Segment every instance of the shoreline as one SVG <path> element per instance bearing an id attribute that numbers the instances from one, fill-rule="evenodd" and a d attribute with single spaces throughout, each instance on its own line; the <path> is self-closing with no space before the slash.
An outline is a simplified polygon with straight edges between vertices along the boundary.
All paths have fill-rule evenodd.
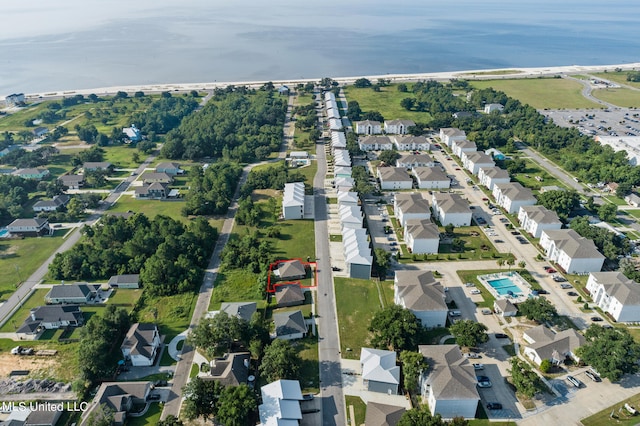
<path id="1" fill-rule="evenodd" d="M 330 77 L 342 85 L 351 84 L 358 78 L 366 78 L 374 81 L 381 78 L 389 79 L 393 82 L 406 82 L 424 80 L 448 80 L 458 78 L 470 80 L 486 80 L 539 77 L 568 74 L 602 72 L 619 68 L 626 71 L 640 68 L 640 61 L 635 63 L 589 66 L 576 65 L 551 67 L 519 68 L 515 67 L 496 69 L 464 70 L 443 72 L 400 74 L 391 74 L 339 77 Z M 117 86 L 61 91 L 52 91 L 24 94 L 27 99 L 53 98 L 69 96 L 80 94 L 85 96 L 90 94 L 103 95 L 109 95 L 121 91 L 129 93 L 139 91 L 147 93 L 157 93 L 169 91 L 213 90 L 231 85 L 240 86 L 260 86 L 270 80 L 258 81 L 215 82 L 188 83 L 175 83 Z M 299 83 L 303 83 L 319 81 L 322 77 L 315 78 L 280 80 L 271 80 L 274 85 L 286 85 L 293 86 Z"/>

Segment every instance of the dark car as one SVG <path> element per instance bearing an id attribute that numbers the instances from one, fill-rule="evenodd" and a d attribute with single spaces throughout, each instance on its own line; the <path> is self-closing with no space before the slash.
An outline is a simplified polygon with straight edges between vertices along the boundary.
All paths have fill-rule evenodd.
<path id="1" fill-rule="evenodd" d="M 592 322 L 593 321 L 595 322 L 599 322 L 603 321 L 603 319 L 599 317 L 595 316 L 590 318 Z"/>
<path id="2" fill-rule="evenodd" d="M 576 292 L 570 291 L 566 293 L 568 294 L 566 295 L 573 296 L 578 296 L 578 294 Z"/>
<path id="3" fill-rule="evenodd" d="M 547 290 L 541 289 L 536 291 L 538 291 L 538 294 L 549 294 L 549 292 Z"/>
<path id="4" fill-rule="evenodd" d="M 565 282 L 567 281 L 564 277 L 558 276 L 554 276 L 553 279 L 556 282 Z"/>
<path id="5" fill-rule="evenodd" d="M 486 404 L 486 408 L 490 410 L 499 410 L 503 408 L 501 403 L 493 402 Z"/>
<path id="6" fill-rule="evenodd" d="M 310 393 L 309 393 L 301 395 L 303 396 L 303 400 L 308 401 L 312 400 L 314 399 L 314 395 Z"/>
<path id="7" fill-rule="evenodd" d="M 341 268 L 334 266 L 332 266 L 332 271 L 341 271 Z"/>
<path id="8" fill-rule="evenodd" d="M 496 333 L 495 336 L 497 338 L 508 338 L 510 337 L 506 334 L 502 333 Z"/>

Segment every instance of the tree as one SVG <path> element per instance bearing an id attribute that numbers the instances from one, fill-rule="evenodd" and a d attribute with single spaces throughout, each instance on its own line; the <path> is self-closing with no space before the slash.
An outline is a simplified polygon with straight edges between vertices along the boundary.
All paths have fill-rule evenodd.
<path id="1" fill-rule="evenodd" d="M 460 238 L 455 238 L 452 242 L 452 250 L 457 252 L 461 252 L 464 251 L 465 242 L 466 241 Z"/>
<path id="2" fill-rule="evenodd" d="M 444 421 L 438 413 L 434 416 L 431 413 L 426 405 L 421 405 L 404 412 L 397 424 L 397 426 L 448 426 L 446 425 L 455 426 L 468 426 L 468 421 L 459 417 L 452 418 L 451 422 Z"/>
<path id="3" fill-rule="evenodd" d="M 499 258 L 496 262 L 499 267 L 501 268 L 503 267 L 505 263 L 505 259 Z"/>
<path id="4" fill-rule="evenodd" d="M 400 92 L 408 92 L 408 88 L 407 84 L 403 83 L 399 83 L 397 86 L 397 90 Z"/>
<path id="5" fill-rule="evenodd" d="M 113 423 L 115 418 L 115 414 L 113 410 L 105 404 L 103 403 L 89 414 L 87 421 L 87 426 L 111 426 Z"/>
<path id="6" fill-rule="evenodd" d="M 212 318 L 203 318 L 196 327 L 192 329 L 188 337 L 189 343 L 203 349 L 210 357 L 219 356 L 230 351 L 233 342 L 238 341 L 247 343 L 248 323 L 234 315 L 229 316 L 226 312 L 221 311 Z"/>
<path id="7" fill-rule="evenodd" d="M 206 422 L 210 418 L 215 418 L 218 411 L 218 402 L 224 387 L 220 382 L 212 380 L 204 380 L 196 376 L 182 389 L 182 394 L 185 399 L 183 403 L 182 411 L 187 419 L 193 420 L 202 416 Z"/>
<path id="8" fill-rule="evenodd" d="M 383 249 L 378 247 L 374 249 L 374 263 L 379 276 L 381 277 L 386 276 L 386 272 L 389 267 L 390 263 L 390 259 L 391 257 L 390 253 Z"/>
<path id="9" fill-rule="evenodd" d="M 526 263 L 523 259 L 522 261 L 518 262 L 518 267 L 522 269 L 524 269 L 526 267 Z"/>
<path id="10" fill-rule="evenodd" d="M 446 225 L 445 226 L 444 228 L 447 235 L 453 235 L 454 233 L 455 226 L 451 223 L 450 223 Z"/>
<path id="11" fill-rule="evenodd" d="M 356 101 L 349 101 L 347 105 L 347 115 L 351 121 L 359 121 L 361 117 L 362 111 L 360 106 L 358 102 Z"/>
<path id="12" fill-rule="evenodd" d="M 373 334 L 371 341 L 372 346 L 379 349 L 392 350 L 398 351 L 403 350 L 408 350 L 412 351 L 416 349 L 416 343 L 417 333 L 420 326 L 417 318 L 411 311 L 398 305 L 392 305 L 376 312 L 371 320 L 368 330 Z"/>
<path id="13" fill-rule="evenodd" d="M 571 211 L 579 206 L 580 198 L 577 192 L 573 190 L 569 191 L 559 190 L 552 190 L 550 191 L 546 191 L 538 195 L 538 203 L 548 209 L 556 212 L 561 219 L 566 220 Z"/>
<path id="14" fill-rule="evenodd" d="M 387 165 L 395 165 L 396 159 L 400 158 L 400 154 L 395 150 L 386 150 L 384 151 L 383 151 L 378 155 L 378 159 L 383 162 Z"/>
<path id="15" fill-rule="evenodd" d="M 628 373 L 632 374 L 638 371 L 638 366 L 637 361 L 640 356 L 640 344 L 636 343 L 630 333 L 626 328 L 605 328 L 594 324 L 589 327 L 585 333 L 585 337 L 587 341 L 583 346 L 577 349 L 577 353 L 581 360 L 595 368 L 601 376 L 609 379 L 612 381 L 617 381 L 621 379 L 623 375 Z"/>
<path id="16" fill-rule="evenodd" d="M 546 373 L 549 372 L 552 366 L 552 364 L 550 360 L 545 358 L 541 362 L 539 368 L 542 373 Z"/>
<path id="17" fill-rule="evenodd" d="M 528 363 L 516 357 L 512 357 L 510 360 L 511 364 L 511 369 L 508 370 L 511 375 L 513 384 L 518 392 L 527 397 L 531 398 L 538 392 L 545 388 L 537 374 L 536 374 Z"/>
<path id="18" fill-rule="evenodd" d="M 298 379 L 297 375 L 301 364 L 301 360 L 298 354 L 288 341 L 284 340 L 276 339 L 264 350 L 264 354 L 259 370 L 262 376 L 269 382 L 276 381 L 282 379 Z"/>
<path id="19" fill-rule="evenodd" d="M 479 343 L 487 342 L 489 337 L 486 332 L 488 329 L 486 325 L 470 320 L 460 320 L 450 326 L 449 330 L 456 339 L 456 343 L 461 346 L 474 347 Z"/>
<path id="20" fill-rule="evenodd" d="M 400 352 L 400 360 L 402 364 L 402 369 L 404 376 L 404 387 L 406 391 L 415 391 L 418 385 L 418 378 L 429 366 L 424 357 L 420 352 L 410 351 L 404 351 Z"/>
<path id="21" fill-rule="evenodd" d="M 511 256 L 506 260 L 506 264 L 509 266 L 509 270 L 515 264 L 516 260 L 513 256 Z"/>
<path id="22" fill-rule="evenodd" d="M 538 297 L 536 298 L 529 298 L 518 305 L 518 310 L 530 320 L 533 320 L 542 323 L 550 320 L 558 314 L 554 306 L 546 299 L 542 297 Z"/>
<path id="23" fill-rule="evenodd" d="M 508 160 L 506 162 L 506 166 L 507 170 L 509 173 L 511 175 L 524 172 L 526 169 L 526 164 L 525 160 L 518 158 L 514 159 Z"/>
<path id="24" fill-rule="evenodd" d="M 369 87 L 372 85 L 371 81 L 365 78 L 359 78 L 354 81 L 354 87 L 359 88 L 364 88 Z"/>
<path id="25" fill-rule="evenodd" d="M 249 426 L 249 414 L 253 412 L 257 406 L 257 400 L 251 388 L 245 384 L 241 384 L 238 386 L 230 386 L 223 389 L 218 402 L 219 407 L 215 422 L 228 426 Z"/>
<path id="26" fill-rule="evenodd" d="M 617 206 L 609 203 L 605 203 L 598 207 L 597 212 L 598 216 L 602 221 L 609 222 L 615 220 L 617 212 Z"/>
<path id="27" fill-rule="evenodd" d="M 183 422 L 178 418 L 173 415 L 169 415 L 165 420 L 161 420 L 156 424 L 159 426 L 184 426 Z"/>
<path id="28" fill-rule="evenodd" d="M 405 109 L 408 110 L 412 110 L 414 107 L 416 102 L 415 98 L 411 98 L 407 97 L 408 98 L 403 98 L 400 102 L 400 106 Z"/>

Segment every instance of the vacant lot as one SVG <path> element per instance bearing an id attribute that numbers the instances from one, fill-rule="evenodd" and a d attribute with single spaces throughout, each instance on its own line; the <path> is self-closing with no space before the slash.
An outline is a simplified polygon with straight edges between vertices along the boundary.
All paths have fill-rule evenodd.
<path id="1" fill-rule="evenodd" d="M 129 195 L 122 195 L 116 203 L 109 209 L 109 213 L 127 212 L 144 213 L 147 217 L 152 218 L 158 215 L 168 216 L 172 218 L 186 223 L 190 220 L 181 214 L 182 208 L 185 204 L 183 200 L 170 201 L 154 200 L 145 200 L 137 199 Z"/>
<path id="2" fill-rule="evenodd" d="M 532 106 L 537 109 L 584 108 L 601 108 L 602 105 L 589 101 L 581 95 L 582 85 L 575 81 L 564 79 L 549 78 L 537 79 L 511 79 L 483 81 L 470 81 L 472 86 L 480 89 L 490 87 L 505 92 L 508 96 L 512 97 Z"/>
<path id="3" fill-rule="evenodd" d="M 625 404 L 628 404 L 636 409 L 640 409 L 640 394 L 637 394 L 597 413 L 591 416 L 581 420 L 581 423 L 586 426 L 618 425 L 629 426 L 638 424 L 638 418 L 629 414 L 624 407 Z"/>
<path id="4" fill-rule="evenodd" d="M 640 106 L 640 90 L 633 90 L 625 88 L 616 88 L 614 89 L 599 89 L 592 92 L 593 96 L 606 102 L 622 107 L 635 108 Z"/>
<path id="5" fill-rule="evenodd" d="M 421 112 L 409 111 L 399 105 L 403 98 L 414 98 L 413 92 L 399 92 L 396 85 L 389 85 L 391 86 L 381 88 L 379 93 L 370 88 L 356 88 L 348 85 L 345 89 L 345 95 L 348 101 L 358 101 L 362 112 L 377 111 L 381 113 L 385 120 L 402 119 L 412 120 L 416 122 L 428 122 L 431 118 L 430 114 L 426 112 Z"/>
<path id="6" fill-rule="evenodd" d="M 632 86 L 640 89 L 640 82 L 633 82 L 627 81 L 627 77 L 628 73 L 627 71 L 622 71 L 620 72 L 594 73 L 592 75 L 596 77 L 615 82 L 619 84 Z"/>

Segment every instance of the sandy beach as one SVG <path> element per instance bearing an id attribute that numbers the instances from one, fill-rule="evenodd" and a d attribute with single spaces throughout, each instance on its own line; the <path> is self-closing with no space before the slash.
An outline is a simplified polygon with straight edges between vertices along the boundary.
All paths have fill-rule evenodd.
<path id="1" fill-rule="evenodd" d="M 331 77 L 342 85 L 351 84 L 358 78 L 367 78 L 374 81 L 380 78 L 389 79 L 393 82 L 406 82 L 424 80 L 449 80 L 455 78 L 471 80 L 484 79 L 501 79 L 524 78 L 548 76 L 567 74 L 579 74 L 612 71 L 616 69 L 629 70 L 640 69 L 640 63 L 635 63 L 594 66 L 583 66 L 577 65 L 554 67 L 526 68 L 491 69 L 458 71 L 412 74 L 393 74 L 341 77 Z M 168 91 L 210 90 L 231 85 L 242 86 L 242 85 L 258 87 L 268 81 L 266 79 L 261 81 L 238 81 L 191 83 L 171 83 L 161 84 L 103 87 L 89 89 L 58 91 L 52 91 L 37 93 L 30 93 L 25 95 L 27 99 L 50 98 L 56 98 L 80 94 L 84 95 L 95 94 L 100 96 L 114 94 L 119 91 L 130 93 L 141 91 L 147 93 L 158 93 Z M 277 86 L 284 85 L 292 87 L 299 83 L 319 81 L 323 76 L 315 78 L 271 81 Z"/>

